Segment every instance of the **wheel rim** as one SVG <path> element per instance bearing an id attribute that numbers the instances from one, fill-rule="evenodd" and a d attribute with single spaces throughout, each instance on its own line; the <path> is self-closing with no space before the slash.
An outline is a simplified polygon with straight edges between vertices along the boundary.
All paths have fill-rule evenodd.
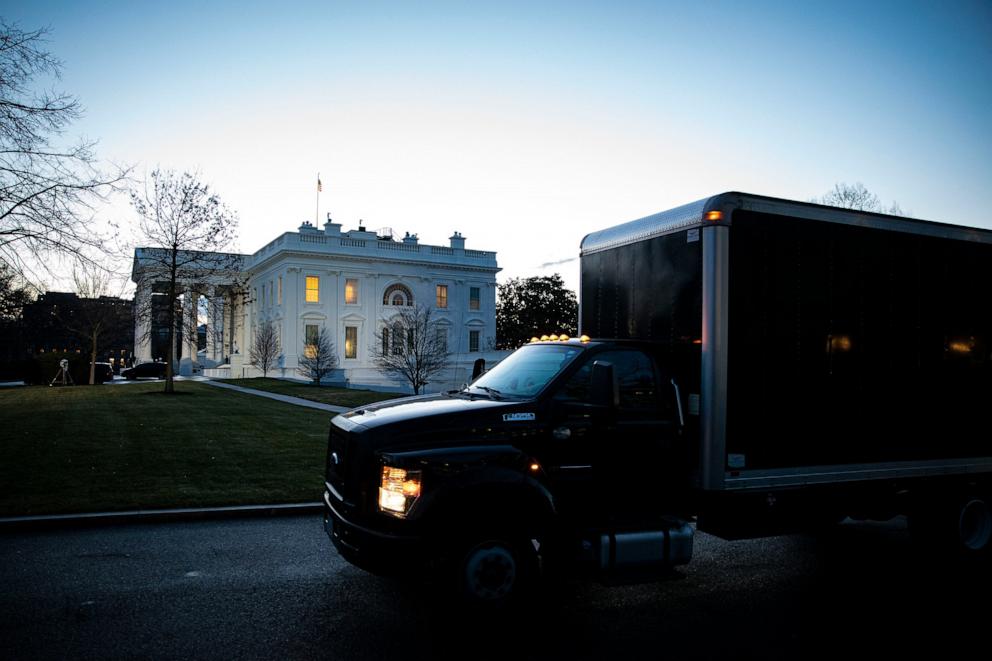
<path id="1" fill-rule="evenodd" d="M 975 551 L 984 550 L 992 539 L 992 515 L 987 504 L 982 499 L 972 499 L 962 506 L 959 518 L 959 535 L 961 542 L 967 549 Z"/>
<path id="2" fill-rule="evenodd" d="M 465 585 L 470 596 L 481 601 L 491 602 L 504 599 L 513 592 L 517 576 L 517 564 L 513 553 L 504 546 L 496 544 L 489 544 L 477 547 L 470 552 L 465 562 Z"/>

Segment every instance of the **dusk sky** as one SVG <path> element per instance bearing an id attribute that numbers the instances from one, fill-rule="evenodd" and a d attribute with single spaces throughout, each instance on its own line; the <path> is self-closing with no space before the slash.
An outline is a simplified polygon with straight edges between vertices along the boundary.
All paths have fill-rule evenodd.
<path id="1" fill-rule="evenodd" d="M 99 157 L 135 165 L 139 176 L 156 167 L 196 170 L 241 217 L 239 249 L 248 252 L 316 217 L 316 174 L 321 174 L 320 222 L 328 212 L 348 230 L 358 225 L 419 234 L 422 243 L 444 244 L 455 229 L 467 237 L 467 248 L 498 251 L 500 279 L 562 272 L 573 289 L 577 284 L 577 262 L 542 266 L 576 257 L 584 234 L 730 189 L 807 201 L 841 182 L 858 182 L 915 217 L 992 228 L 987 194 L 992 180 L 992 4 L 986 2 L 612 2 L 608 3 L 308 2 L 33 2 L 0 2 L 0 16 L 26 30 L 49 27 L 48 47 L 65 65 L 59 88 L 77 96 L 87 111 L 72 133 L 99 140 Z M 130 211 L 124 204 L 107 207 L 102 215 L 126 222 Z"/>

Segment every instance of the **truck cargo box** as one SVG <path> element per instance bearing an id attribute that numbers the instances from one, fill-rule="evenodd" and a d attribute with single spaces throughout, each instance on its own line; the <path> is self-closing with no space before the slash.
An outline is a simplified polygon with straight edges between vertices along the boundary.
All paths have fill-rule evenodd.
<path id="1" fill-rule="evenodd" d="M 736 193 L 727 193 L 586 236 L 581 251 L 580 332 L 597 338 L 642 339 L 661 343 L 687 397 L 691 442 L 698 444 L 697 485 L 708 490 L 732 490 L 917 476 L 992 471 L 992 446 L 986 409 L 992 402 L 992 231 Z"/>

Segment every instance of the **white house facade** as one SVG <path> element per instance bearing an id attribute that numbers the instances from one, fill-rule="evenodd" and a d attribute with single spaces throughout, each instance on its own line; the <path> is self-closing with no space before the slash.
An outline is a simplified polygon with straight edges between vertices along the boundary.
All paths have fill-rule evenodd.
<path id="1" fill-rule="evenodd" d="M 498 360 L 505 352 L 495 352 L 495 304 L 497 263 L 495 252 L 465 249 L 465 238 L 455 231 L 447 246 L 421 244 L 415 234 L 394 241 L 390 231 L 345 230 L 328 218 L 322 230 L 306 222 L 295 232 L 284 233 L 253 254 L 241 256 L 239 273 L 202 283 L 187 283 L 184 288 L 184 310 L 198 310 L 207 328 L 206 347 L 197 351 L 189 341 L 181 348 L 180 373 L 238 377 L 259 375 L 247 358 L 255 328 L 267 320 L 276 326 L 282 352 L 271 375 L 294 377 L 308 337 L 322 327 L 331 334 L 339 364 L 327 381 L 357 387 L 372 386 L 408 391 L 409 387 L 378 372 L 373 363 L 373 349 L 384 325 L 400 310 L 421 306 L 429 307 L 451 352 L 451 367 L 428 385 L 428 392 L 457 387 L 469 379 L 475 359 Z M 163 288 L 153 272 L 141 267 L 141 249 L 137 250 L 132 277 L 137 284 L 136 298 Z M 153 360 L 149 341 L 136 341 L 149 336 L 148 328 L 135 328 L 137 360 Z"/>

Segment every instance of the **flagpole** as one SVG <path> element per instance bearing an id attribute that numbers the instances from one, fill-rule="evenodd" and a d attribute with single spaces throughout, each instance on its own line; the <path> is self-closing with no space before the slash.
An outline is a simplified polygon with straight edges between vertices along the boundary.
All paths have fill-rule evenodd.
<path id="1" fill-rule="evenodd" d="M 319 197 L 321 190 L 321 185 L 319 172 L 318 171 L 317 184 L 316 202 L 315 219 L 315 226 L 319 226 Z"/>

